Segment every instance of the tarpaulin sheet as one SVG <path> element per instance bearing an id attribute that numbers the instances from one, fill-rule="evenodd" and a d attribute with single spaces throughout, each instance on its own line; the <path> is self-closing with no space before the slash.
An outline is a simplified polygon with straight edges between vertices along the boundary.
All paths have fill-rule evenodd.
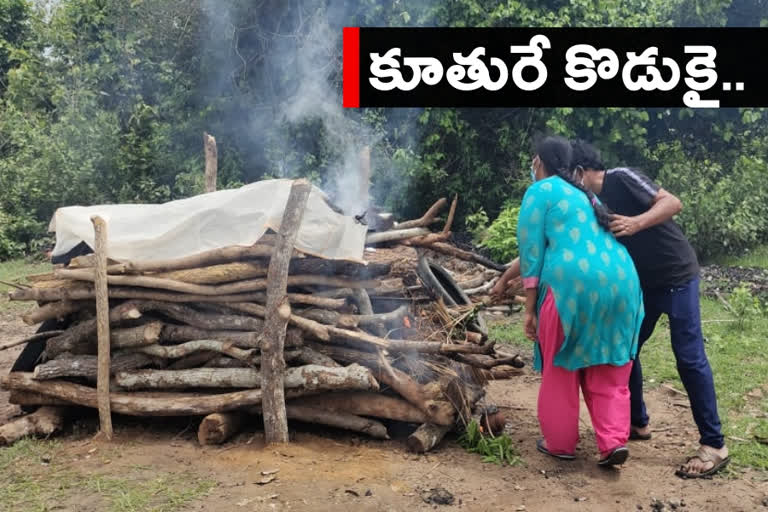
<path id="1" fill-rule="evenodd" d="M 238 189 L 224 190 L 160 204 L 126 204 L 64 207 L 57 210 L 48 229 L 56 232 L 56 243 L 52 257 L 65 254 L 81 242 L 94 247 L 94 233 L 90 217 L 98 214 L 108 223 L 108 257 L 118 261 L 143 261 L 180 258 L 208 250 L 231 246 L 249 246 L 258 241 L 269 228 L 278 231 L 293 181 L 285 179 L 257 181 Z M 311 190 L 296 241 L 296 249 L 307 254 L 328 259 L 362 261 L 367 228 L 352 217 L 339 214 L 328 205 L 326 195 L 314 185 Z"/>

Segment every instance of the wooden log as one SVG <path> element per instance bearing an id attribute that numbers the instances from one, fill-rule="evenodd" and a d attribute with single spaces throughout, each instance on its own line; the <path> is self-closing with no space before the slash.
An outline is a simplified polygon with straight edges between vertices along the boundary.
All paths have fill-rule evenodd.
<path id="1" fill-rule="evenodd" d="M 108 291 L 110 299 L 132 299 L 178 303 L 203 302 L 218 302 L 222 303 L 237 302 L 265 302 L 266 294 L 262 292 L 247 293 L 226 295 L 200 295 L 169 292 L 153 291 L 145 288 L 125 287 L 110 287 Z M 67 289 L 27 289 L 9 293 L 9 299 L 16 301 L 31 301 L 48 302 L 68 300 L 86 300 L 95 298 L 95 293 L 92 287 L 82 286 L 77 288 Z M 337 309 L 343 306 L 345 302 L 337 300 L 328 301 L 306 294 L 288 293 L 289 302 L 296 303 L 314 305 L 328 309 Z"/>
<path id="2" fill-rule="evenodd" d="M 301 179 L 293 182 L 285 208 L 278 235 L 278 240 L 269 264 L 267 279 L 268 283 L 265 313 L 264 340 L 262 347 L 262 363 L 261 386 L 264 390 L 263 413 L 266 444 L 277 443 L 285 443 L 289 441 L 285 403 L 284 386 L 290 372 L 285 372 L 285 362 L 283 356 L 285 338 L 288 322 L 291 316 L 291 308 L 286 295 L 289 281 L 288 276 L 290 259 L 296 240 L 311 189 L 311 185 L 307 180 Z"/>
<path id="3" fill-rule="evenodd" d="M 436 447 L 445 436 L 452 428 L 452 426 L 438 425 L 431 423 L 424 423 L 406 439 L 406 445 L 408 450 L 414 453 L 425 453 Z"/>
<path id="4" fill-rule="evenodd" d="M 378 421 L 368 418 L 364 418 L 346 413 L 330 412 L 318 407 L 312 407 L 290 404 L 286 404 L 286 414 L 289 419 L 302 421 L 308 423 L 318 424 L 364 433 L 372 437 L 379 439 L 389 439 L 388 433 L 386 427 Z"/>
<path id="5" fill-rule="evenodd" d="M 342 314 L 335 311 L 331 311 L 317 308 L 310 308 L 308 309 L 300 310 L 295 312 L 296 315 L 325 325 L 335 325 L 349 329 L 353 329 L 357 327 L 358 323 L 355 315 Z"/>
<path id="6" fill-rule="evenodd" d="M 48 380 L 66 377 L 82 377 L 94 380 L 97 378 L 98 357 L 93 355 L 82 355 L 76 357 L 58 358 L 36 366 L 32 373 L 32 378 L 36 380 Z M 110 373 L 113 374 L 120 371 L 132 370 L 152 365 L 156 362 L 151 356 L 139 353 L 118 353 L 111 359 Z"/>
<path id="7" fill-rule="evenodd" d="M 503 272 L 507 269 L 506 265 L 501 265 L 478 254 L 460 249 L 450 244 L 438 242 L 429 245 L 428 248 L 431 250 L 452 256 L 467 261 L 477 263 L 491 269 Z"/>
<path id="8" fill-rule="evenodd" d="M 56 406 L 71 406 L 71 403 L 60 399 L 37 393 L 20 390 L 13 390 L 9 392 L 8 403 L 25 407 Z"/>
<path id="9" fill-rule="evenodd" d="M 434 222 L 436 217 L 439 212 L 447 203 L 447 198 L 441 198 L 433 204 L 421 218 L 413 220 L 411 220 L 396 224 L 396 229 L 401 230 L 420 227 L 425 227 Z"/>
<path id="10" fill-rule="evenodd" d="M 319 258 L 308 257 L 299 259 L 292 259 L 289 266 L 289 274 L 311 274 L 334 275 L 342 275 L 349 278 L 364 279 L 369 279 L 387 275 L 391 270 L 391 265 L 384 263 L 369 262 L 365 264 L 353 262 L 330 260 Z"/>
<path id="11" fill-rule="evenodd" d="M 58 336 L 64 333 L 66 331 L 58 330 L 54 330 L 52 331 L 48 331 L 37 333 L 31 336 L 22 339 L 4 343 L 0 345 L 0 351 L 15 347 L 21 345 L 36 341 L 42 340 L 46 340 L 50 338 Z"/>
<path id="12" fill-rule="evenodd" d="M 523 374 L 522 370 L 513 366 L 504 365 L 500 365 L 487 370 L 482 370 L 484 377 L 488 380 L 507 380 Z"/>
<path id="13" fill-rule="evenodd" d="M 257 262 L 235 262 L 230 263 L 187 269 L 151 274 L 152 278 L 153 277 L 195 284 L 217 284 L 249 279 L 266 276 L 267 268 L 263 263 Z"/>
<path id="14" fill-rule="evenodd" d="M 233 246 L 209 250 L 193 255 L 176 259 L 159 260 L 138 262 L 126 262 L 110 266 L 107 271 L 111 274 L 136 274 L 144 272 L 164 272 L 187 269 L 260 258 L 269 258 L 273 250 L 270 245 L 257 243 L 251 246 Z"/>
<path id="15" fill-rule="evenodd" d="M 213 394 L 182 392 L 184 393 L 127 393 L 115 392 L 110 394 L 111 408 L 114 413 L 135 416 L 203 416 L 216 412 L 226 412 L 260 404 L 262 399 L 262 393 L 260 389 Z M 96 389 L 62 380 L 36 381 L 31 378 L 31 373 L 13 372 L 0 380 L 0 386 L 7 390 L 22 390 L 53 397 L 84 407 L 97 408 Z M 301 397 L 315 392 L 299 389 L 288 389 L 285 396 L 290 399 Z"/>
<path id="16" fill-rule="evenodd" d="M 96 255 L 96 269 L 93 274 L 95 282 L 94 286 L 96 294 L 96 314 L 98 347 L 97 374 L 97 396 L 100 425 L 100 431 L 109 441 L 112 437 L 113 433 L 109 394 L 110 390 L 110 365 L 111 358 L 110 335 L 110 317 L 109 300 L 107 290 L 108 285 L 107 278 L 107 223 L 100 217 L 95 215 L 90 218 L 94 228 L 95 238 L 94 254 Z"/>
<path id="17" fill-rule="evenodd" d="M 204 132 L 203 136 L 205 160 L 205 191 L 208 193 L 216 191 L 217 179 L 217 166 L 218 162 L 216 141 L 215 138 L 206 132 Z"/>
<path id="18" fill-rule="evenodd" d="M 450 234 L 452 225 L 454 219 L 458 201 L 458 194 L 455 194 L 450 207 L 448 217 L 442 231 L 443 234 Z"/>
<path id="19" fill-rule="evenodd" d="M 174 362 L 168 366 L 167 370 L 183 370 L 205 366 L 215 359 L 223 357 L 231 361 L 235 361 L 240 365 L 237 367 L 248 367 L 248 364 L 240 360 L 221 356 L 218 352 L 210 351 L 199 352 L 193 353 Z"/>
<path id="20" fill-rule="evenodd" d="M 151 345 L 132 349 L 133 351 L 156 357 L 167 359 L 176 359 L 185 357 L 195 352 L 204 351 L 211 351 L 218 352 L 243 361 L 250 365 L 258 355 L 255 349 L 246 350 L 235 347 L 232 343 L 223 342 L 215 340 L 196 340 L 177 345 Z"/>
<path id="21" fill-rule="evenodd" d="M 18 417 L 5 424 L 0 427 L 0 445 L 10 445 L 23 437 L 34 436 L 48 436 L 59 430 L 63 427 L 66 411 L 65 407 L 45 406 L 28 415 Z"/>
<path id="22" fill-rule="evenodd" d="M 439 233 L 430 233 L 423 236 L 415 237 L 403 240 L 401 244 L 408 246 L 428 246 L 432 244 L 440 242 L 444 242 L 450 238 L 451 234 L 450 232 L 445 233 L 441 232 Z"/>
<path id="23" fill-rule="evenodd" d="M 464 293 L 467 295 L 472 295 L 484 293 L 488 293 L 493 287 L 496 283 L 500 277 L 497 277 L 492 279 L 480 286 L 474 288 L 464 289 Z"/>
<path id="24" fill-rule="evenodd" d="M 425 228 L 418 228 L 402 229 L 397 229 L 381 232 L 369 233 L 366 237 L 365 245 L 370 245 L 388 242 L 398 241 L 422 236 L 430 234 L 429 230 Z"/>
<path id="25" fill-rule="evenodd" d="M 430 421 L 439 425 L 451 426 L 455 419 L 455 408 L 449 403 L 440 399 L 438 390 L 428 388 L 418 383 L 405 373 L 392 367 L 383 355 L 379 353 L 380 370 L 375 377 L 382 383 L 389 386 L 409 402 L 426 414 Z"/>
<path id="26" fill-rule="evenodd" d="M 227 388 L 263 388 L 263 373 L 264 365 L 262 360 L 262 372 L 252 368 L 196 368 L 184 370 L 141 370 L 117 372 L 115 376 L 115 383 L 125 390 L 152 389 Z M 378 390 L 378 384 L 369 370 L 359 365 L 353 364 L 346 367 L 333 368 L 311 365 L 289 368 L 284 372 L 283 381 L 284 388 L 301 388 L 307 390 L 321 391 L 330 389 L 363 390 Z"/>
<path id="27" fill-rule="evenodd" d="M 239 432 L 245 421 L 245 415 L 238 412 L 232 412 L 228 413 L 216 413 L 208 415 L 202 420 L 198 429 L 198 440 L 201 446 L 221 444 Z"/>
<path id="28" fill-rule="evenodd" d="M 161 341 L 174 344 L 203 339 L 210 339 L 220 341 L 233 343 L 236 347 L 243 348 L 260 348 L 262 343 L 262 337 L 261 332 L 227 331 L 219 330 L 208 330 L 187 326 L 179 326 L 166 324 L 161 335 Z M 297 347 L 303 345 L 303 336 L 301 330 L 294 328 L 289 328 L 286 335 L 285 347 Z"/>
<path id="29" fill-rule="evenodd" d="M 71 327 L 59 336 L 49 339 L 46 345 L 45 356 L 47 359 L 51 359 L 65 352 L 71 352 L 79 343 L 96 334 L 97 328 L 97 319 L 90 319 L 82 322 Z M 126 320 L 133 320 L 141 317 L 142 313 L 136 305 L 132 303 L 124 303 L 109 310 L 108 324 L 116 324 Z"/>
<path id="30" fill-rule="evenodd" d="M 249 366 L 243 361 L 224 356 L 219 356 L 217 353 L 217 357 L 208 361 L 202 366 L 208 368 L 244 368 Z M 300 349 L 296 350 L 286 350 L 284 354 L 284 358 L 286 362 L 291 362 L 298 361 L 304 364 L 317 364 L 321 366 L 341 366 L 335 363 L 333 364 L 324 364 L 318 359 L 311 361 L 301 358 L 303 350 Z M 261 366 L 261 356 L 257 356 L 253 358 L 253 366 Z"/>
<path id="31" fill-rule="evenodd" d="M 292 313 L 289 318 L 289 323 L 310 334 L 318 339 L 325 341 L 330 341 L 330 335 L 325 325 L 319 323 L 299 316 Z M 263 318 L 266 313 L 266 308 L 260 304 L 246 303 L 229 303 L 227 306 L 233 309 L 255 315 Z"/>
<path id="32" fill-rule="evenodd" d="M 357 306 L 360 315 L 373 315 L 374 312 L 370 298 L 366 290 L 362 289 L 353 289 L 351 296 Z M 381 326 L 374 324 L 369 330 L 375 335 L 382 337 L 386 335 L 386 330 Z"/>
<path id="33" fill-rule="evenodd" d="M 302 347 L 298 352 L 296 359 L 304 365 L 317 365 L 327 367 L 340 367 L 340 364 L 330 357 L 320 352 L 318 352 L 308 347 Z M 285 358 L 288 362 L 288 352 L 285 352 Z"/>
<path id="34" fill-rule="evenodd" d="M 206 362 L 200 366 L 204 368 L 246 368 L 250 366 L 242 361 L 224 356 L 221 356 L 217 354 L 214 358 Z M 198 367 L 196 366 L 192 366 L 187 368 Z"/>
<path id="35" fill-rule="evenodd" d="M 362 392 L 337 392 L 305 397 L 290 401 L 287 405 L 303 405 L 320 408 L 336 413 L 345 413 L 360 416 L 367 416 L 388 419 L 410 423 L 422 423 L 427 421 L 427 415 L 408 402 L 400 398 L 378 393 Z"/>
<path id="36" fill-rule="evenodd" d="M 156 321 L 132 328 L 114 330 L 111 334 L 111 347 L 117 349 L 144 346 L 158 343 L 164 326 L 162 322 Z"/>
<path id="37" fill-rule="evenodd" d="M 409 314 L 410 308 L 408 305 L 403 305 L 388 313 L 373 314 L 367 315 L 359 315 L 355 318 L 359 327 L 365 329 L 374 333 L 383 331 L 386 335 L 389 326 L 393 326 L 402 327 L 404 318 Z"/>
<path id="38" fill-rule="evenodd" d="M 62 319 L 71 314 L 81 310 L 90 308 L 93 305 L 88 301 L 73 301 L 65 300 L 46 304 L 32 311 L 22 315 L 22 320 L 28 325 L 35 325 L 43 322 L 49 319 Z"/>
<path id="39" fill-rule="evenodd" d="M 181 293 L 209 296 L 222 295 L 228 295 L 266 290 L 268 286 L 268 279 L 248 279 L 230 283 L 209 285 L 189 283 L 175 280 L 143 275 L 108 275 L 108 281 L 110 285 L 159 289 Z M 287 286 L 296 286 L 315 285 L 358 288 L 375 288 L 380 284 L 375 280 L 361 280 L 330 276 L 308 274 L 288 276 L 287 281 Z M 87 269 L 59 269 L 54 272 L 62 278 L 91 282 L 93 278 L 92 272 Z"/>

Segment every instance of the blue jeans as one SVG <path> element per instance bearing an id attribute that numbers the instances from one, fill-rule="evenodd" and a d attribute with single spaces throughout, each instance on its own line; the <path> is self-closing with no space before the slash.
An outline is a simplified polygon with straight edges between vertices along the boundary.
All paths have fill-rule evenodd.
<path id="1" fill-rule="evenodd" d="M 636 428 L 648 425 L 649 419 L 643 399 L 643 380 L 640 359 L 640 350 L 645 341 L 650 337 L 661 314 L 666 313 L 669 319 L 672 346 L 676 361 L 679 375 L 689 397 L 692 413 L 700 433 L 700 443 L 716 448 L 721 448 L 724 444 L 724 438 L 721 432 L 721 424 L 718 414 L 716 397 L 712 373 L 705 351 L 700 318 L 699 289 L 699 279 L 695 278 L 684 286 L 643 290 L 645 315 L 639 335 L 638 355 L 634 363 L 630 377 L 631 409 L 631 422 Z"/>

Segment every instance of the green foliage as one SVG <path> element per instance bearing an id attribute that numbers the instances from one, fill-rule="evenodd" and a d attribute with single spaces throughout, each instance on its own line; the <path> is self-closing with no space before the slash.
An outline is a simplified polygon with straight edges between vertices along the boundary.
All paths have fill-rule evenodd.
<path id="1" fill-rule="evenodd" d="M 469 452 L 481 455 L 483 462 L 489 463 L 516 465 L 523 462 L 515 448 L 513 440 L 505 433 L 494 437 L 491 433 L 484 433 L 481 427 L 476 420 L 472 420 L 467 426 L 464 432 L 459 439 L 459 444 Z"/>
<path id="2" fill-rule="evenodd" d="M 763 313 L 763 308 L 759 299 L 752 294 L 749 286 L 745 283 L 742 283 L 732 291 L 729 298 L 729 303 L 733 309 L 733 313 L 737 320 L 737 325 L 740 330 L 744 330 L 756 318 L 760 317 Z"/>
<path id="3" fill-rule="evenodd" d="M 191 2 L 187 0 L 143 0 L 136 2 L 77 0 L 50 3 L 50 14 L 26 0 L 0 0 L 0 212 L 0 259 L 31 251 L 43 243 L 47 225 L 56 208 L 67 205 L 118 202 L 158 202 L 202 192 L 202 131 L 213 133 L 219 143 L 219 188 L 233 187 L 268 177 L 307 177 L 327 190 L 349 159 L 350 148 L 372 145 L 372 191 L 378 203 L 392 209 L 399 218 L 416 218 L 439 197 L 460 195 L 456 223 L 487 239 L 495 258 L 506 259 L 515 252 L 507 201 L 520 201 L 527 184 L 534 135 L 548 132 L 595 141 L 610 166 L 636 165 L 684 197 L 683 223 L 703 256 L 750 247 L 768 237 L 768 224 L 754 215 L 764 196 L 747 201 L 744 191 L 765 188 L 757 178 L 768 160 L 768 119 L 765 109 L 519 108 L 505 109 L 339 109 L 341 26 L 518 26 L 549 27 L 757 25 L 768 16 L 764 2 L 748 6 L 723 0 L 647 0 L 638 3 L 613 0 L 482 1 L 468 0 L 411 3 L 370 0 L 342 3 L 312 0 L 296 4 L 270 0 L 255 5 L 247 0 Z M 488 218 L 497 220 L 484 232 Z"/>
<path id="4" fill-rule="evenodd" d="M 678 195 L 684 204 L 679 220 L 687 235 L 702 257 L 707 258 L 728 252 L 735 253 L 757 245 L 768 236 L 768 219 L 765 215 L 763 206 L 768 200 L 768 183 L 765 179 L 766 165 L 764 159 L 751 156 L 739 156 L 728 169 L 719 163 L 707 159 L 699 164 L 692 166 L 678 146 L 669 148 L 658 180 Z"/>
<path id="5" fill-rule="evenodd" d="M 489 249 L 493 258 L 497 260 L 506 262 L 511 260 L 516 256 L 518 251 L 517 236 L 517 224 L 520 208 L 519 206 L 508 206 L 504 208 L 496 219 L 490 224 L 480 245 L 481 246 Z"/>
<path id="6" fill-rule="evenodd" d="M 467 215 L 465 219 L 465 228 L 472 236 L 473 242 L 477 245 L 481 244 L 486 237 L 489 221 L 488 216 L 482 208 L 477 211 L 477 212 Z"/>

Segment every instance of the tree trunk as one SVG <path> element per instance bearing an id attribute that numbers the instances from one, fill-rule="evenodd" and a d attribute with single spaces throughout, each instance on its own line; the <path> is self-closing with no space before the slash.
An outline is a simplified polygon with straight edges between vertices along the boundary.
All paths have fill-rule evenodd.
<path id="1" fill-rule="evenodd" d="M 45 356 L 48 359 L 52 359 L 65 352 L 69 352 L 81 342 L 94 335 L 97 330 L 97 319 L 93 319 L 84 321 L 69 328 L 62 334 L 56 337 L 49 339 L 46 345 Z M 142 314 L 135 304 L 131 303 L 124 303 L 109 310 L 109 324 L 117 323 L 127 320 L 140 318 Z"/>
<path id="2" fill-rule="evenodd" d="M 207 296 L 228 295 L 266 290 L 268 286 L 268 279 L 246 279 L 230 283 L 209 285 L 189 283 L 176 280 L 143 275 L 115 275 L 109 274 L 108 279 L 109 285 L 139 287 L 157 289 L 181 293 Z M 361 280 L 330 276 L 307 274 L 309 275 L 294 275 L 287 278 L 287 286 L 295 286 L 316 285 L 359 288 L 374 288 L 380 284 L 375 280 Z M 93 281 L 93 273 L 88 269 L 59 269 L 55 271 L 56 275 L 62 278 L 89 282 Z"/>
<path id="3" fill-rule="evenodd" d="M 263 388 L 263 370 L 265 366 L 262 362 L 262 372 L 252 368 L 199 368 L 183 370 L 140 370 L 116 373 L 115 380 L 118 385 L 125 390 L 150 389 L 219 388 Z M 367 368 L 354 364 L 349 366 L 333 368 L 309 365 L 287 369 L 283 376 L 283 387 L 292 389 L 297 388 L 316 391 L 334 389 L 357 390 L 378 390 L 378 384 Z"/>
<path id="4" fill-rule="evenodd" d="M 241 360 L 251 365 L 257 356 L 256 349 L 239 349 L 232 344 L 215 340 L 196 340 L 177 345 L 151 345 L 132 349 L 132 351 L 166 359 L 176 359 L 185 357 L 193 353 L 201 351 L 212 351 L 221 353 L 233 358 Z"/>
<path id="5" fill-rule="evenodd" d="M 44 305 L 33 311 L 22 315 L 22 320 L 28 325 L 35 325 L 49 319 L 62 319 L 72 313 L 89 308 L 93 305 L 88 301 L 73 301 L 65 300 Z"/>
<path id="6" fill-rule="evenodd" d="M 208 193 L 216 191 L 217 179 L 217 165 L 218 161 L 217 156 L 217 148 L 215 138 L 204 131 L 203 137 L 204 141 L 205 165 L 205 191 Z"/>
<path id="7" fill-rule="evenodd" d="M 522 370 L 513 366 L 500 365 L 487 370 L 483 370 L 483 374 L 487 380 L 505 380 L 510 379 L 523 374 Z"/>
<path id="8" fill-rule="evenodd" d="M 217 413 L 211 414 L 205 417 L 200 424 L 198 431 L 198 441 L 203 446 L 208 445 L 221 444 L 239 432 L 245 421 L 245 415 L 236 411 L 229 413 Z"/>
<path id="9" fill-rule="evenodd" d="M 108 269 L 109 274 L 136 274 L 144 272 L 164 272 L 187 269 L 260 258 L 269 258 L 273 250 L 271 246 L 266 244 L 262 244 L 258 243 L 248 247 L 233 246 L 215 249 L 177 259 L 160 260 L 137 262 L 128 262 L 112 265 Z"/>
<path id="10" fill-rule="evenodd" d="M 308 347 L 303 347 L 298 352 L 298 361 L 305 365 L 316 365 L 333 368 L 334 367 L 340 367 L 340 364 L 330 357 L 322 353 L 316 351 Z M 286 351 L 286 362 L 287 358 L 288 353 Z"/>
<path id="11" fill-rule="evenodd" d="M 286 412 L 289 419 L 302 421 L 308 423 L 319 424 L 342 429 L 360 432 L 379 439 L 389 439 L 386 427 L 378 421 L 345 413 L 330 412 L 321 408 L 303 406 L 290 403 L 286 405 Z"/>
<path id="12" fill-rule="evenodd" d="M 267 278 L 268 283 L 265 313 L 264 340 L 262 347 L 262 366 L 261 385 L 264 390 L 263 412 L 266 444 L 289 442 L 285 404 L 284 385 L 285 363 L 283 356 L 285 337 L 291 309 L 286 296 L 288 283 L 289 264 L 311 189 L 311 185 L 307 180 L 301 179 L 293 182 L 285 208 L 274 252 L 270 260 Z"/>
<path id="13" fill-rule="evenodd" d="M 262 262 L 234 262 L 232 263 L 222 264 L 203 267 L 151 274 L 152 277 L 166 279 L 194 284 L 217 284 L 257 278 L 266 276 L 267 268 Z"/>
<path id="14" fill-rule="evenodd" d="M 95 240 L 96 269 L 93 275 L 95 279 L 97 335 L 98 344 L 97 377 L 97 387 L 98 407 L 100 423 L 100 431 L 105 435 L 107 440 L 112 439 L 113 431 L 109 396 L 111 355 L 110 338 L 110 319 L 109 300 L 107 290 L 107 224 L 101 217 L 93 215 L 91 219 L 94 228 Z"/>
<path id="15" fill-rule="evenodd" d="M 217 412 L 226 412 L 261 403 L 262 393 L 260 389 L 211 394 L 195 393 L 127 393 L 115 392 L 110 394 L 111 408 L 113 413 L 135 416 L 156 416 L 160 417 L 181 416 L 203 416 Z M 0 380 L 2 387 L 7 390 L 22 390 L 54 397 L 74 404 L 97 409 L 96 389 L 62 380 L 34 381 L 29 373 L 13 372 Z M 286 397 L 291 400 L 315 392 L 299 389 L 286 390 Z"/>
<path id="16" fill-rule="evenodd" d="M 411 220 L 396 224 L 396 230 L 403 230 L 411 228 L 426 227 L 435 221 L 436 216 L 439 212 L 447 203 L 447 198 L 441 198 L 431 206 L 420 219 Z"/>
<path id="17" fill-rule="evenodd" d="M 163 328 L 163 322 L 155 321 L 147 324 L 132 328 L 114 330 L 111 334 L 111 346 L 116 349 L 144 346 L 153 344 L 159 341 Z"/>
<path id="18" fill-rule="evenodd" d="M 81 377 L 96 380 L 97 376 L 98 356 L 88 355 L 77 356 L 77 357 L 60 358 L 37 365 L 32 373 L 32 378 L 36 380 L 47 380 L 65 377 Z M 150 356 L 138 353 L 116 353 L 111 360 L 111 374 L 121 371 L 132 370 L 153 365 L 154 359 Z"/>
<path id="19" fill-rule="evenodd" d="M 62 407 L 48 406 L 44 406 L 33 413 L 16 418 L 5 424 L 0 427 L 0 445 L 10 445 L 23 437 L 32 436 L 48 436 L 62 428 L 64 423 L 66 408 Z"/>
<path id="20" fill-rule="evenodd" d="M 224 356 L 220 356 L 219 352 L 209 351 L 198 352 L 193 353 L 174 362 L 166 368 L 169 370 L 182 370 L 201 367 L 206 365 L 215 359 L 223 357 L 231 361 L 236 361 L 240 366 L 238 367 L 248 367 L 248 365 L 242 361 Z"/>
<path id="21" fill-rule="evenodd" d="M 368 416 L 388 419 L 410 423 L 423 423 L 428 421 L 427 415 L 408 402 L 400 398 L 371 392 L 336 392 L 332 393 L 310 396 L 293 400 L 288 404 L 304 405 L 319 408 L 337 413 L 345 413 L 360 416 Z"/>
<path id="22" fill-rule="evenodd" d="M 452 426 L 437 425 L 432 423 L 424 423 L 406 439 L 406 445 L 409 451 L 416 453 L 425 453 L 437 446 L 444 437 L 452 428 Z"/>
<path id="23" fill-rule="evenodd" d="M 387 242 L 392 242 L 431 234 L 429 230 L 425 228 L 415 227 L 417 228 L 403 229 L 397 229 L 388 231 L 373 233 L 369 233 L 366 237 L 365 245 L 370 245 Z"/>

